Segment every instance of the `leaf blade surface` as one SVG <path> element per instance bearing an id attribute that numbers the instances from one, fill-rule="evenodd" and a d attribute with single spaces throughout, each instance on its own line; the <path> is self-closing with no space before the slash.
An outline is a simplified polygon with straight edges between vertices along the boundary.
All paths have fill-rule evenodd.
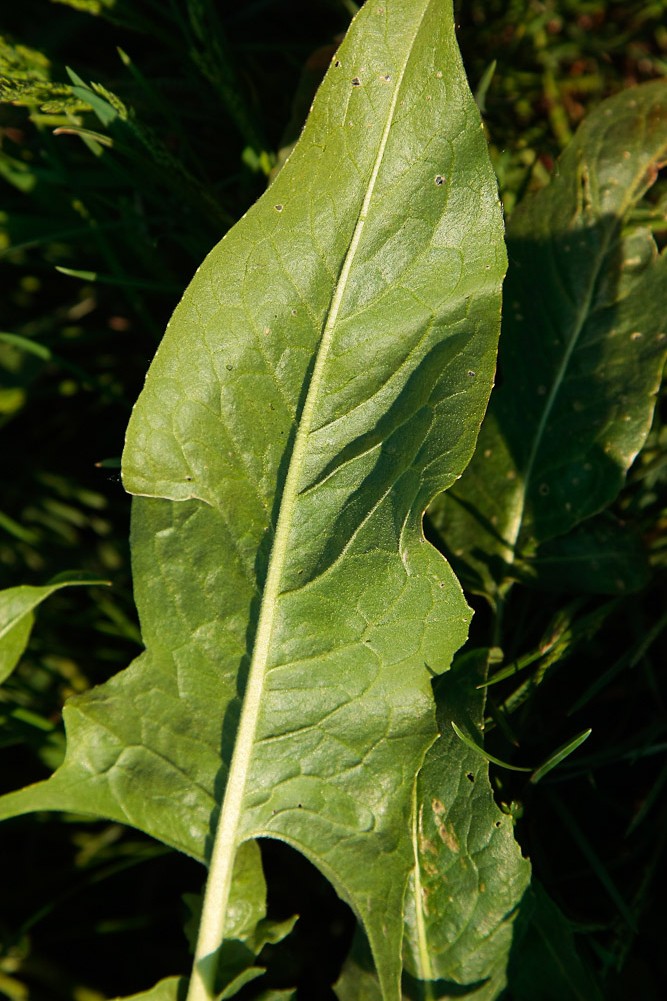
<path id="1" fill-rule="evenodd" d="M 405 968 L 410 977 L 405 992 L 408 997 L 448 997 L 453 984 L 481 1001 L 491 1001 L 502 992 L 512 937 L 513 922 L 530 879 L 530 865 L 514 840 L 511 819 L 496 806 L 488 775 L 488 765 L 451 730 L 453 721 L 478 741 L 484 717 L 484 692 L 475 685 L 486 677 L 486 651 L 478 650 L 459 658 L 451 672 L 437 682 L 438 723 L 441 736 L 427 753 L 416 787 L 417 807 L 413 821 L 414 867 L 409 886 L 406 909 Z"/>
<path id="2" fill-rule="evenodd" d="M 516 918 L 530 882 L 530 863 L 523 858 L 513 835 L 511 818 L 501 812 L 494 800 L 488 774 L 488 765 L 476 750 L 461 741 L 452 728 L 453 721 L 468 734 L 473 748 L 479 740 L 484 718 L 484 694 L 477 684 L 486 677 L 488 650 L 477 649 L 458 657 L 450 672 L 435 682 L 440 737 L 427 753 L 416 785 L 412 835 L 414 863 L 406 898 L 402 1001 L 425 1001 L 464 996 L 480 1001 L 493 1001 L 503 991 Z M 358 933 L 335 989 L 341 1001 L 363 998 L 369 1000 L 382 997 L 364 939 Z"/>
<path id="3" fill-rule="evenodd" d="M 135 591 L 147 652 L 127 671 L 68 709 L 70 755 L 51 783 L 5 798 L 0 810 L 83 807 L 130 823 L 201 858 L 210 858 L 213 828 L 217 828 L 210 914 L 224 917 L 235 852 L 242 841 L 266 835 L 281 838 L 309 856 L 357 911 L 366 927 L 387 998 L 398 994 L 403 899 L 411 865 L 410 818 L 414 777 L 436 733 L 429 672 L 443 672 L 466 634 L 469 613 L 453 573 L 422 536 L 421 515 L 430 499 L 459 475 L 471 453 L 492 380 L 504 258 L 500 208 L 479 122 L 455 44 L 451 4 L 442 0 L 371 0 L 357 19 L 326 77 L 301 140 L 269 191 L 203 263 L 172 320 L 130 424 L 124 459 L 124 483 L 134 494 L 133 537 Z M 200 949 L 200 962 L 213 954 L 220 927 Z"/>

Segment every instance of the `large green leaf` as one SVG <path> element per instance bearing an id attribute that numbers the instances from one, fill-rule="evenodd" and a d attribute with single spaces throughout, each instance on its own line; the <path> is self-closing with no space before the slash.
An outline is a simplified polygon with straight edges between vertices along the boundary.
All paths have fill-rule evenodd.
<path id="1" fill-rule="evenodd" d="M 440 738 L 429 750 L 418 779 L 413 824 L 414 863 L 406 899 L 405 968 L 402 993 L 405 1001 L 431 1001 L 462 996 L 479 1001 L 495 1001 L 505 985 L 514 922 L 530 879 L 530 864 L 524 860 L 514 839 L 511 819 L 496 806 L 489 780 L 487 762 L 457 737 L 450 725 L 454 722 L 478 743 L 484 717 L 484 691 L 476 686 L 486 678 L 486 651 L 476 650 L 458 659 L 453 669 L 436 683 Z M 361 940 L 357 940 L 336 988 L 340 1001 L 381 998 L 380 989 Z"/>
<path id="2" fill-rule="evenodd" d="M 514 839 L 512 820 L 496 806 L 488 775 L 488 763 L 458 738 L 452 727 L 452 721 L 478 743 L 484 720 L 484 690 L 475 687 L 486 678 L 486 652 L 477 650 L 461 658 L 453 670 L 437 682 L 438 721 L 441 737 L 428 752 L 417 782 L 413 840 L 415 863 L 406 900 L 405 970 L 416 981 L 407 996 L 433 999 L 450 996 L 450 988 L 467 987 L 466 996 L 479 1001 L 493 1001 L 505 986 L 505 971 L 512 939 L 514 918 L 530 879 L 530 868 Z"/>
<path id="3" fill-rule="evenodd" d="M 471 454 L 492 381 L 505 257 L 499 204 L 478 115 L 459 59 L 450 0 L 370 0 L 355 20 L 319 91 L 304 133 L 274 185 L 203 263 L 170 324 L 132 418 L 124 459 L 125 485 L 135 494 L 132 537 L 135 592 L 147 651 L 127 671 L 67 707 L 68 756 L 51 781 L 0 799 L 0 816 L 47 808 L 84 811 L 123 820 L 211 864 L 190 999 L 209 996 L 229 898 L 234 858 L 240 843 L 259 836 L 280 837 L 308 856 L 353 906 L 368 934 L 386 999 L 399 996 L 404 897 L 413 860 L 411 828 L 414 779 L 436 731 L 430 676 L 444 671 L 466 635 L 469 612 L 449 566 L 422 537 L 422 513 L 432 497 L 459 477 Z"/>
<path id="4" fill-rule="evenodd" d="M 440 506 L 443 531 L 451 550 L 473 571 L 477 586 L 490 593 L 519 556 L 531 555 L 536 544 L 555 538 L 614 500 L 650 426 L 666 349 L 667 256 L 659 255 L 649 226 L 632 222 L 630 212 L 656 178 L 659 167 L 667 161 L 667 81 L 656 81 L 622 93 L 603 103 L 581 126 L 547 187 L 521 204 L 510 220 L 507 237 L 509 262 L 499 364 L 499 385 L 493 395 L 474 458 L 461 481 Z"/>

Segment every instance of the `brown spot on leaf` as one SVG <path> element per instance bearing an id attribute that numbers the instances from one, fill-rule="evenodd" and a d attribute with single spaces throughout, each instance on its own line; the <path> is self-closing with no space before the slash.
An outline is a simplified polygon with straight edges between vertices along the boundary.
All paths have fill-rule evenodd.
<path id="1" fill-rule="evenodd" d="M 419 843 L 420 852 L 423 854 L 428 854 L 437 855 L 437 850 L 435 844 L 429 839 L 424 836 L 420 836 Z"/>
<path id="2" fill-rule="evenodd" d="M 458 840 L 452 830 L 449 829 L 445 823 L 438 824 L 438 832 L 441 839 L 450 851 L 454 853 L 460 853 L 460 846 Z"/>

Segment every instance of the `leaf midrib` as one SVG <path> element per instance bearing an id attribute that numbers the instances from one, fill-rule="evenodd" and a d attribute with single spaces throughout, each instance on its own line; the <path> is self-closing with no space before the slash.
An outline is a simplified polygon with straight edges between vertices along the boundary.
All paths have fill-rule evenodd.
<path id="1" fill-rule="evenodd" d="M 424 898 L 420 857 L 419 838 L 420 828 L 422 821 L 421 813 L 417 801 L 418 781 L 414 781 L 413 786 L 412 823 L 412 844 L 414 859 L 414 867 L 413 871 L 414 889 L 415 926 L 417 946 L 415 958 L 417 964 L 419 977 L 424 993 L 424 1001 L 433 1001 L 431 982 L 435 980 L 435 975 L 432 963 L 424 912 Z"/>
<path id="2" fill-rule="evenodd" d="M 241 713 L 213 848 L 190 987 L 187 1001 L 210 1001 L 212 984 L 201 971 L 202 961 L 216 953 L 224 938 L 225 922 L 243 802 L 262 701 L 273 630 L 300 479 L 324 372 L 342 302 L 365 225 L 392 126 L 405 73 L 424 18 L 432 0 L 426 0 L 397 79 L 380 143 L 349 246 L 332 296 L 287 472 L 265 583 Z"/>

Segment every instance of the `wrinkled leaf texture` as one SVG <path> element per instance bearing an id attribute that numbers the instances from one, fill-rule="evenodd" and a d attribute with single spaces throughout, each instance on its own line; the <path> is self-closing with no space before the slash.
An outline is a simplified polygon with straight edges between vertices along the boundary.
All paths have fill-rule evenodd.
<path id="1" fill-rule="evenodd" d="M 536 547 L 558 538 L 614 501 L 650 427 L 667 348 L 667 254 L 659 253 L 649 225 L 633 222 L 630 214 L 667 161 L 667 82 L 660 80 L 629 89 L 605 101 L 580 127 L 547 187 L 522 202 L 507 224 L 508 264 L 498 380 L 473 459 L 457 487 L 437 504 L 435 519 L 453 553 L 467 565 L 472 586 L 491 594 L 506 575 L 512 577 L 517 559 L 535 556 Z M 598 545 L 590 532 L 586 539 L 589 560 L 609 561 L 610 535 Z M 641 584 L 641 564 L 627 580 L 615 573 L 619 586 L 597 584 L 597 590 L 618 591 Z M 546 584 L 560 550 L 553 543 L 544 551 Z M 566 562 L 572 553 L 565 547 L 559 573 L 566 586 L 574 582 Z M 530 569 L 539 578 L 540 548 Z M 623 540 L 619 540 L 619 560 L 623 559 Z"/>
<path id="2" fill-rule="evenodd" d="M 416 808 L 413 818 L 413 845 L 415 862 L 406 899 L 405 994 L 416 1001 L 450 997 L 463 987 L 473 1001 L 494 1001 L 506 984 L 505 971 L 512 941 L 513 923 L 530 879 L 530 868 L 514 838 L 512 820 L 497 807 L 490 784 L 488 762 L 459 739 L 451 725 L 454 721 L 477 745 L 484 726 L 485 691 L 477 686 L 487 678 L 487 650 L 474 650 L 458 659 L 453 669 L 435 683 L 440 738 L 428 751 L 416 785 Z"/>
<path id="3" fill-rule="evenodd" d="M 456 658 L 453 668 L 436 683 L 440 738 L 428 751 L 417 782 L 413 829 L 414 866 L 406 898 L 405 966 L 402 989 L 403 1001 L 429 1001 L 464 996 L 472 1001 L 494 1001 L 506 985 L 506 969 L 513 940 L 513 926 L 530 880 L 530 864 L 522 856 L 513 835 L 512 821 L 496 804 L 488 775 L 489 763 L 456 736 L 450 723 L 455 722 L 478 744 L 484 720 L 485 691 L 478 686 L 487 676 L 487 651 L 479 648 Z M 335 989 L 340 1001 L 380 1000 L 381 991 L 363 940 L 358 936 Z"/>
<path id="4" fill-rule="evenodd" d="M 430 500 L 459 476 L 470 457 L 492 383 L 505 259 L 500 207 L 480 123 L 460 61 L 449 0 L 370 0 L 358 15 L 325 78 L 300 141 L 272 187 L 203 262 L 172 319 L 130 423 L 123 463 L 124 484 L 134 495 L 132 541 L 135 593 L 146 651 L 128 670 L 67 706 L 68 755 L 50 781 L 0 799 L 0 816 L 47 808 L 81 811 L 126 822 L 210 864 L 208 913 L 224 912 L 235 851 L 246 839 L 275 836 L 302 852 L 326 875 L 364 923 L 386 999 L 398 998 L 404 897 L 412 865 L 411 818 L 415 777 L 436 731 L 431 683 L 466 637 L 469 611 L 450 567 L 422 536 L 422 514 Z M 199 953 L 202 960 L 216 948 L 215 936 Z"/>

